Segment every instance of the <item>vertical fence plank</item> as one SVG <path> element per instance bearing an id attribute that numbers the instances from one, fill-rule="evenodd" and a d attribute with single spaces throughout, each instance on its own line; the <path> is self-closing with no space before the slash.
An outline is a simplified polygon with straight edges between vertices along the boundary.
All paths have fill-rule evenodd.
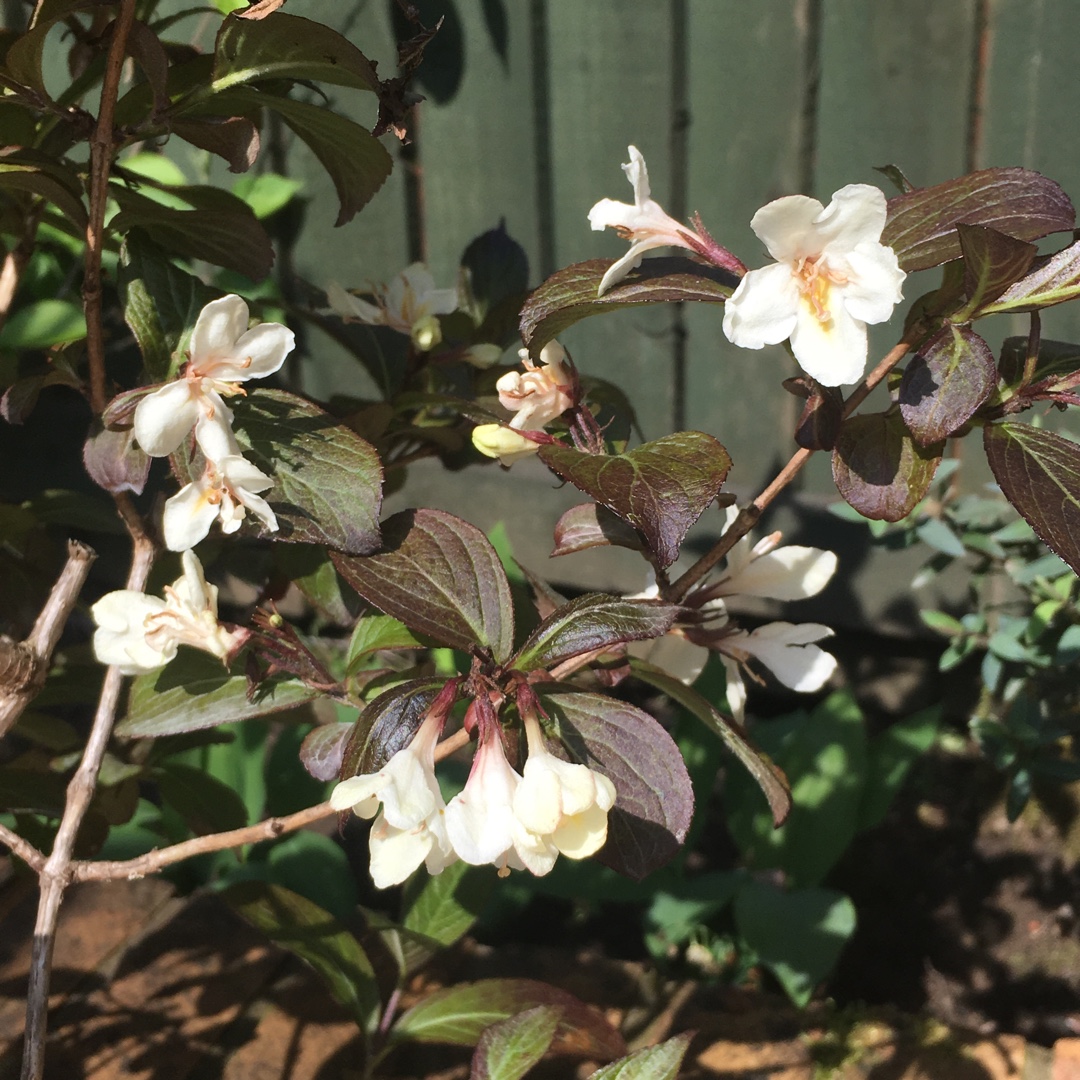
<path id="1" fill-rule="evenodd" d="M 736 0 L 692 0 L 689 11 L 689 154 L 687 210 L 699 212 L 712 235 L 752 267 L 768 261 L 761 244 L 748 225 L 755 211 L 767 201 L 799 189 L 809 5 L 803 0 L 785 0 L 748 6 Z M 794 448 L 791 434 L 795 418 L 794 401 L 778 384 L 796 369 L 780 346 L 754 352 L 732 346 L 722 334 L 723 308 L 687 303 L 684 314 L 688 333 L 687 426 L 715 434 L 732 454 L 734 465 L 728 485 L 744 497 L 756 492 L 778 460 L 784 460 Z"/>
<path id="2" fill-rule="evenodd" d="M 586 217 L 591 206 L 603 196 L 631 202 L 633 193 L 618 166 L 627 161 L 627 145 L 636 144 L 646 158 L 655 199 L 671 202 L 670 171 L 667 156 L 672 96 L 672 32 L 670 3 L 637 4 L 628 18 L 627 5 L 616 0 L 548 0 L 549 71 L 552 183 L 555 230 L 553 250 L 557 266 L 626 251 L 626 244 L 609 231 L 604 237 L 591 231 Z M 585 321 L 562 337 L 585 374 L 601 377 L 632 391 L 645 439 L 669 433 L 675 402 L 672 390 L 672 312 L 664 307 L 646 311 L 631 311 Z"/>

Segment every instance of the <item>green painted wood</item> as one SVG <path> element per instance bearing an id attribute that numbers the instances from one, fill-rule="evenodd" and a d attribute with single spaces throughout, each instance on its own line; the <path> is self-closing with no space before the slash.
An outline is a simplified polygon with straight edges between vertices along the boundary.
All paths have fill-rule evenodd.
<path id="1" fill-rule="evenodd" d="M 804 105 L 803 94 L 809 28 L 805 0 L 784 0 L 748 6 L 737 0 L 692 0 L 688 13 L 689 112 L 687 210 L 699 212 L 712 235 L 752 267 L 768 260 L 749 223 L 756 210 L 770 199 L 799 190 Z M 753 351 L 733 347 L 722 334 L 723 308 L 688 304 L 683 312 L 688 333 L 686 422 L 688 427 L 714 433 L 728 449 L 735 463 L 727 487 L 749 497 L 768 480 L 779 456 L 790 452 L 791 435 L 798 413 L 794 399 L 778 387 L 796 369 L 782 347 Z M 722 72 L 723 104 L 719 104 L 717 78 Z"/>
<path id="2" fill-rule="evenodd" d="M 645 156 L 655 199 L 670 204 L 672 191 L 668 147 L 672 102 L 672 3 L 633 4 L 631 17 L 623 0 L 548 0 L 549 78 L 554 229 L 553 250 L 557 267 L 593 257 L 619 256 L 627 247 L 610 229 L 604 234 L 592 232 L 586 217 L 591 206 L 603 196 L 632 202 L 632 190 L 621 170 L 629 144 L 637 145 Z M 621 313 L 584 322 L 568 331 L 563 339 L 582 371 L 624 386 L 632 393 L 646 440 L 671 432 L 675 402 L 672 390 L 673 312 L 667 308 Z"/>

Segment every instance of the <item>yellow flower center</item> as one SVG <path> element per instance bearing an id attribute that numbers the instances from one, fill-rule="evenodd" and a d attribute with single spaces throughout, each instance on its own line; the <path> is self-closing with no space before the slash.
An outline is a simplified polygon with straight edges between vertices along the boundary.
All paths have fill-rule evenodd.
<path id="1" fill-rule="evenodd" d="M 806 256 L 799 259 L 795 267 L 795 272 L 799 289 L 821 325 L 825 326 L 833 320 L 829 307 L 829 292 L 832 285 L 842 285 L 847 283 L 848 279 L 846 275 L 829 267 L 820 256 Z"/>

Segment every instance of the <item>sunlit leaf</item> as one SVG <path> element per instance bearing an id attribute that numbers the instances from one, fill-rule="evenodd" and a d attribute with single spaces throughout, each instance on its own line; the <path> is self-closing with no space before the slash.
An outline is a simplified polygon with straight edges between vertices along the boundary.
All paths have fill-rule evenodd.
<path id="1" fill-rule="evenodd" d="M 638 708 L 606 696 L 567 690 L 553 684 L 537 685 L 543 704 L 557 724 L 557 735 L 574 759 L 604 773 L 616 787 L 617 801 L 609 814 L 608 841 L 596 857 L 602 863 L 638 881 L 671 860 L 684 842 L 693 814 L 693 787 L 679 749 L 658 721 Z"/>
<path id="2" fill-rule="evenodd" d="M 984 446 L 992 471 L 1006 497 L 1028 522 L 1039 537 L 1076 572 L 1080 574 L 1080 446 L 1056 434 L 1024 424 L 1006 422 L 985 426 L 984 431 Z"/>
<path id="3" fill-rule="evenodd" d="M 866 518 L 897 522 L 909 513 L 929 489 L 944 446 L 940 442 L 924 447 L 918 445 L 907 431 L 899 411 L 892 413 L 862 414 L 845 419 L 832 458 L 833 478 L 842 497 Z"/>
<path id="4" fill-rule="evenodd" d="M 488 1026 L 481 1035 L 474 1054 L 469 1080 L 519 1080 L 543 1057 L 555 1035 L 561 1015 L 559 1008 L 551 1006 L 538 1006 Z"/>
<path id="5" fill-rule="evenodd" d="M 924 447 L 937 443 L 960 428 L 991 395 L 997 384 L 997 369 L 992 351 L 985 341 L 968 326 L 947 323 L 922 346 L 905 369 L 900 385 L 899 402 L 904 422 L 916 441 Z"/>
<path id="6" fill-rule="evenodd" d="M 350 640 L 346 657 L 347 671 L 350 675 L 356 669 L 360 661 L 374 652 L 381 650 L 411 649 L 424 647 L 425 643 L 418 639 L 400 620 L 388 615 L 365 615 L 358 620 Z"/>
<path id="7" fill-rule="evenodd" d="M 66 300 L 46 299 L 33 302 L 15 312 L 0 330 L 0 349 L 41 349 L 63 342 L 80 340 L 86 336 L 86 323 L 81 305 Z"/>
<path id="8" fill-rule="evenodd" d="M 381 611 L 396 618 L 416 633 L 423 634 L 446 646 L 466 650 L 476 645 L 490 648 L 498 661 L 506 660 L 513 644 L 513 609 L 509 585 L 495 549 L 478 528 L 450 514 L 429 508 L 401 512 L 383 523 L 383 546 L 379 553 L 362 559 L 333 554 L 334 562 L 342 576 L 362 596 Z"/>
<path id="9" fill-rule="evenodd" d="M 589 1080 L 675 1080 L 679 1075 L 681 1065 L 691 1040 L 691 1034 L 681 1034 L 655 1046 L 643 1048 L 590 1074 Z"/>
<path id="10" fill-rule="evenodd" d="M 957 228 L 964 259 L 964 289 L 968 300 L 963 311 L 954 317 L 957 322 L 963 322 L 998 298 L 1007 288 L 1027 273 L 1037 253 L 1036 246 L 984 226 L 959 224 Z"/>
<path id="11" fill-rule="evenodd" d="M 902 268 L 909 273 L 961 258 L 962 250 L 956 227 L 959 223 L 987 226 L 1016 239 L 1030 241 L 1053 232 L 1071 230 L 1075 222 L 1075 212 L 1069 199 L 1059 185 L 1038 173 L 1018 167 L 985 169 L 932 187 L 920 188 L 888 200 L 888 219 L 880 241 L 895 250 Z"/>
<path id="12" fill-rule="evenodd" d="M 684 430 L 616 455 L 594 455 L 558 445 L 543 446 L 538 455 L 553 471 L 582 490 L 641 533 L 663 568 L 673 564 L 688 530 L 716 497 L 732 464 L 726 449 L 713 437 L 701 432 Z"/>
<path id="13" fill-rule="evenodd" d="M 618 546 L 640 551 L 646 550 L 638 531 L 605 508 L 594 503 L 585 503 L 574 507 L 564 513 L 556 524 L 554 532 L 555 546 L 551 553 L 551 557 L 569 554 L 597 546 Z"/>
<path id="14" fill-rule="evenodd" d="M 626 642 L 658 637 L 667 632 L 680 610 L 678 606 L 657 600 L 632 599 L 602 594 L 586 594 L 562 606 L 546 618 L 533 632 L 511 662 L 511 666 L 523 671 L 551 668 L 566 659 Z"/>
<path id="15" fill-rule="evenodd" d="M 301 744 L 299 756 L 304 767 L 311 776 L 320 781 L 327 782 L 338 779 L 344 758 L 345 749 L 355 725 L 347 723 L 332 723 L 317 726 L 310 731 Z"/>
<path id="16" fill-rule="evenodd" d="M 679 257 L 646 259 L 640 267 L 602 296 L 597 295 L 600 281 L 615 260 L 594 260 L 572 265 L 556 272 L 532 293 L 521 312 L 520 333 L 532 356 L 537 361 L 543 347 L 570 326 L 590 316 L 651 303 L 693 301 L 722 303 L 731 295 L 738 283 L 737 279 L 724 271 Z"/>
<path id="17" fill-rule="evenodd" d="M 1051 306 L 1080 296 L 1080 240 L 1045 259 L 1040 259 L 1032 271 L 1009 287 L 992 303 L 984 307 L 979 314 L 989 314 L 1003 312 L 1018 312 Z"/>

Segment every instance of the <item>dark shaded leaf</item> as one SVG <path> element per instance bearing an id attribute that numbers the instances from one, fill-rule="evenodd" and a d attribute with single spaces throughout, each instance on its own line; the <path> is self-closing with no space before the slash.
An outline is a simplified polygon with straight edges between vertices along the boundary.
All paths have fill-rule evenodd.
<path id="1" fill-rule="evenodd" d="M 77 341 L 86 336 L 86 322 L 81 306 L 70 301 L 54 299 L 46 299 L 33 302 L 15 312 L 0 330 L 0 349 L 43 349 L 62 342 Z"/>
<path id="2" fill-rule="evenodd" d="M 726 449 L 713 437 L 702 432 L 684 431 L 650 442 L 620 455 L 594 455 L 552 444 L 542 447 L 538 455 L 554 472 L 588 494 L 641 533 L 662 568 L 674 564 L 687 531 L 714 500 L 732 464 Z"/>
<path id="3" fill-rule="evenodd" d="M 479 324 L 504 299 L 524 293 L 528 288 L 529 266 L 525 250 L 508 234 L 503 218 L 497 227 L 480 235 L 468 245 L 462 257 L 461 266 L 467 271 L 473 318 Z"/>
<path id="4" fill-rule="evenodd" d="M 246 20 L 231 15 L 223 21 L 215 46 L 212 91 L 217 92 L 236 85 L 272 79 L 313 80 L 377 92 L 379 83 L 373 64 L 345 38 L 324 24 L 297 16 L 276 12 L 261 20 Z"/>
<path id="5" fill-rule="evenodd" d="M 217 295 L 197 278 L 176 266 L 159 246 L 153 243 L 145 233 L 137 231 L 128 236 L 121 250 L 119 283 L 124 306 L 124 318 L 139 344 L 147 373 L 154 379 L 165 380 L 175 375 L 183 360 L 182 352 L 201 309 Z"/>
<path id="6" fill-rule="evenodd" d="M 95 418 L 92 422 L 91 429 L 83 448 L 83 461 L 87 471 L 96 484 L 113 494 L 125 491 L 142 494 L 150 469 L 150 458 L 135 441 L 133 429 L 111 430 L 102 426 L 101 421 Z"/>
<path id="7" fill-rule="evenodd" d="M 943 448 L 940 443 L 925 447 L 919 446 L 908 433 L 899 412 L 852 416 L 844 421 L 832 458 L 833 478 L 842 497 L 863 516 L 875 520 L 898 521 L 907 515 L 925 494 L 934 476 Z"/>
<path id="8" fill-rule="evenodd" d="M 206 116 L 199 119 L 174 118 L 170 122 L 171 129 L 176 135 L 195 146 L 215 154 L 224 159 L 232 173 L 245 173 L 258 157 L 261 142 L 258 128 L 249 118 L 241 116 Z"/>
<path id="9" fill-rule="evenodd" d="M 362 596 L 381 611 L 396 618 L 412 630 L 448 646 L 468 651 L 475 645 L 489 648 L 500 663 L 509 655 L 513 642 L 513 610 L 509 585 L 495 549 L 478 528 L 450 514 L 432 509 L 407 510 L 388 519 L 383 526 L 383 549 L 376 555 L 355 559 L 336 553 L 332 556 L 341 575 Z"/>
<path id="10" fill-rule="evenodd" d="M 1069 390 L 1080 384 L 1080 344 L 1043 339 L 1039 343 L 1037 357 L 1027 385 L 1041 393 Z M 1006 386 L 1016 389 L 1024 379 L 1029 342 L 1027 336 L 1007 338 L 1002 346 L 999 363 L 999 371 Z"/>
<path id="11" fill-rule="evenodd" d="M 793 1001 L 801 1007 L 808 1002 L 817 984 L 831 972 L 844 946 L 855 929 L 856 917 L 854 905 L 844 894 L 828 889 L 798 889 L 787 893 L 767 881 L 749 881 L 736 896 L 734 904 L 735 919 L 740 934 L 778 978 Z"/>
<path id="12" fill-rule="evenodd" d="M 1007 422 L 985 426 L 984 431 L 984 448 L 995 478 L 1010 502 L 1028 522 L 1039 537 L 1076 572 L 1080 574 L 1080 446 L 1058 435 L 1025 424 Z"/>
<path id="13" fill-rule="evenodd" d="M 640 268 L 599 298 L 597 291 L 604 274 L 615 260 L 591 260 L 564 268 L 547 279 L 529 298 L 521 312 L 520 334 L 535 361 L 543 347 L 570 326 L 590 316 L 643 304 L 665 302 L 698 301 L 722 303 L 731 295 L 738 283 L 737 279 L 727 272 L 679 257 L 646 259 Z"/>
<path id="14" fill-rule="evenodd" d="M 301 745 L 299 754 L 301 762 L 308 773 L 317 780 L 327 782 L 337 779 L 341 771 L 346 746 L 356 725 L 347 723 L 331 723 L 317 726 L 305 737 Z"/>
<path id="15" fill-rule="evenodd" d="M 913 714 L 892 724 L 870 742 L 867 760 L 867 778 L 859 811 L 859 829 L 873 828 L 882 822 L 911 767 L 934 744 L 942 723 L 942 706 L 936 705 Z"/>
<path id="16" fill-rule="evenodd" d="M 554 532 L 555 547 L 551 553 L 551 557 L 564 555 L 599 546 L 618 546 L 644 552 L 645 547 L 639 532 L 605 508 L 594 503 L 586 503 L 573 507 L 564 513 L 556 524 Z"/>
<path id="17" fill-rule="evenodd" d="M 85 231 L 87 223 L 87 214 L 83 201 L 83 189 L 76 174 L 61 164 L 47 160 L 31 161 L 7 155 L 0 162 L 0 190 L 28 192 L 41 197 L 50 205 L 62 212 L 79 231 Z"/>
<path id="18" fill-rule="evenodd" d="M 913 191 L 916 187 L 908 179 L 899 166 L 892 164 L 882 166 L 874 167 L 874 171 L 879 172 L 892 182 L 899 192 L 903 194 Z"/>
<path id="19" fill-rule="evenodd" d="M 831 450 L 835 445 L 843 418 L 843 397 L 838 388 L 823 386 L 807 376 L 798 376 L 784 380 L 784 388 L 806 402 L 794 434 L 795 440 L 801 448 L 813 450 Z"/>
<path id="20" fill-rule="evenodd" d="M 602 695 L 565 690 L 551 683 L 536 686 L 546 709 L 557 724 L 557 734 L 574 759 L 608 776 L 617 789 L 617 800 L 609 814 L 608 841 L 595 858 L 613 869 L 639 881 L 674 858 L 685 839 L 693 814 L 693 789 L 681 754 L 668 733 L 652 716 L 633 706 Z"/>
<path id="21" fill-rule="evenodd" d="M 131 25 L 127 45 L 127 52 L 131 55 L 142 70 L 153 94 L 155 114 L 168 107 L 169 99 L 166 88 L 169 66 L 169 61 L 165 48 L 156 33 L 145 23 L 136 18 Z"/>
<path id="22" fill-rule="evenodd" d="M 928 268 L 961 257 L 962 251 L 956 227 L 959 223 L 987 226 L 1018 240 L 1033 240 L 1053 232 L 1072 230 L 1076 213 L 1066 194 L 1055 182 L 1031 170 L 1011 167 L 986 169 L 931 187 L 916 189 L 888 200 L 888 220 L 880 241 L 895 250 L 901 267 L 908 272 Z"/>
<path id="23" fill-rule="evenodd" d="M 249 823 L 245 802 L 231 787 L 201 768 L 177 762 L 171 762 L 159 767 L 154 772 L 163 804 L 177 812 L 191 831 L 200 836 L 242 828 Z"/>
<path id="24" fill-rule="evenodd" d="M 391 1030 L 391 1040 L 474 1046 L 488 1026 L 535 1007 L 549 1006 L 559 1010 L 560 1020 L 551 1049 L 555 1052 L 607 1060 L 625 1052 L 624 1040 L 599 1013 L 565 991 L 541 982 L 525 979 L 486 979 L 437 991 L 403 1014 Z"/>
<path id="25" fill-rule="evenodd" d="M 295 680 L 268 681 L 262 684 L 254 702 L 247 699 L 247 678 L 242 672 L 230 673 L 218 660 L 206 654 L 183 649 L 174 661 L 160 671 L 137 677 L 131 685 L 126 716 L 116 729 L 116 734 L 125 737 L 152 737 L 182 733 L 267 715 L 307 703 L 318 696 L 317 692 Z"/>
<path id="26" fill-rule="evenodd" d="M 290 544 L 273 545 L 272 556 L 276 568 L 289 578 L 304 596 L 323 617 L 341 627 L 352 624 L 361 608 L 361 601 L 345 583 L 337 572 L 325 547 L 317 544 Z"/>
<path id="27" fill-rule="evenodd" d="M 553 1006 L 538 1006 L 488 1026 L 482 1034 L 473 1057 L 469 1080 L 519 1080 L 541 1059 L 553 1040 L 561 1015 L 560 1009 Z"/>
<path id="28" fill-rule="evenodd" d="M 963 312 L 954 317 L 957 322 L 966 321 L 997 298 L 1011 285 L 1027 273 L 1037 253 L 1036 246 L 984 226 L 959 224 L 957 228 L 964 261 L 964 288 L 968 301 Z"/>
<path id="29" fill-rule="evenodd" d="M 1013 284 L 992 303 L 985 306 L 980 313 L 1018 312 L 1051 306 L 1080 296 L 1080 240 L 1044 260 L 1040 259 L 1030 273 Z"/>
<path id="30" fill-rule="evenodd" d="M 899 403 L 904 422 L 918 444 L 926 446 L 939 442 L 960 428 L 992 394 L 997 384 L 997 369 L 992 351 L 984 340 L 968 326 L 947 323 L 923 345 L 904 371 L 899 390 Z"/>
<path id="31" fill-rule="evenodd" d="M 408 745 L 446 681 L 445 677 L 430 677 L 402 683 L 375 698 L 361 713 L 345 746 L 340 775 L 343 780 L 353 776 L 377 771 L 399 750 Z"/>
<path id="32" fill-rule="evenodd" d="M 229 887 L 221 894 L 229 905 L 273 942 L 297 956 L 311 966 L 325 983 L 336 1001 L 347 1007 L 362 1031 L 369 1034 L 376 1027 L 381 1006 L 376 978 L 369 959 L 357 940 L 330 913 L 300 895 L 278 885 L 257 881 L 247 881 Z"/>
<path id="33" fill-rule="evenodd" d="M 680 610 L 679 606 L 656 600 L 633 599 L 601 594 L 588 594 L 577 598 L 553 612 L 535 629 L 509 664 L 522 672 L 550 668 L 569 658 L 630 641 L 643 640 L 662 636 L 671 626 Z"/>
<path id="34" fill-rule="evenodd" d="M 657 1045 L 641 1049 L 590 1074 L 589 1080 L 676 1080 L 684 1057 L 691 1041 L 691 1034 L 681 1034 Z"/>
<path id="35" fill-rule="evenodd" d="M 701 721 L 722 740 L 727 748 L 742 764 L 760 787 L 768 802 L 772 815 L 774 825 L 778 827 L 783 823 L 791 809 L 791 795 L 786 776 L 770 758 L 750 741 L 742 727 L 731 717 L 714 708 L 701 694 L 661 669 L 641 659 L 630 657 L 631 672 L 637 677 L 661 691 Z"/>

